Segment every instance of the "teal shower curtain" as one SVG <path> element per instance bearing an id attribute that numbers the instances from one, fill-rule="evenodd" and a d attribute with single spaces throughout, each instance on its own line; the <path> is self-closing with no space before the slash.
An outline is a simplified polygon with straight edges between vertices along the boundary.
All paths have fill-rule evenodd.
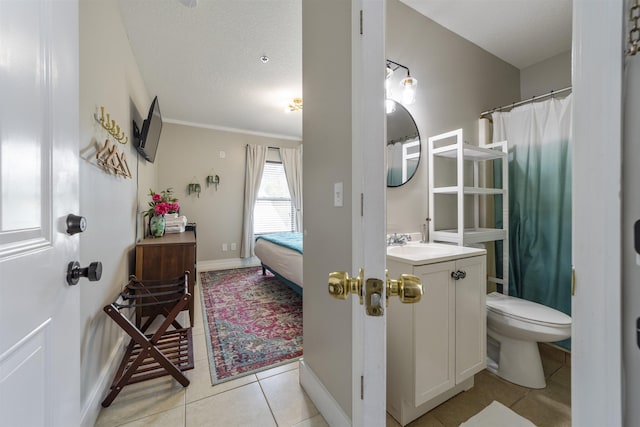
<path id="1" fill-rule="evenodd" d="M 509 294 L 545 305 L 571 315 L 571 271 L 572 267 L 571 234 L 572 225 L 571 168 L 571 127 L 572 118 L 571 95 L 561 99 L 553 99 L 528 104 L 515 108 L 509 112 L 493 114 L 493 142 L 508 140 L 509 158 Z M 495 216 L 497 225 L 502 226 L 502 202 L 496 199 Z M 497 271 L 502 271 L 501 249 L 498 244 L 498 261 Z M 496 164 L 494 168 L 494 179 L 500 180 L 500 165 Z M 569 347 L 569 342 L 562 342 L 562 346 Z"/>

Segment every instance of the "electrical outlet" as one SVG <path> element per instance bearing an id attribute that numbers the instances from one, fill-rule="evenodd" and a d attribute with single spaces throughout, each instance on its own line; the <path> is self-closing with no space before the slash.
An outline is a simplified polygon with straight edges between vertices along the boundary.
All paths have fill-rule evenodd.
<path id="1" fill-rule="evenodd" d="M 227 243 L 223 243 L 222 246 L 222 251 L 228 251 L 228 245 Z"/>
<path id="2" fill-rule="evenodd" d="M 231 243 L 231 249 L 232 251 L 236 250 L 236 243 Z"/>

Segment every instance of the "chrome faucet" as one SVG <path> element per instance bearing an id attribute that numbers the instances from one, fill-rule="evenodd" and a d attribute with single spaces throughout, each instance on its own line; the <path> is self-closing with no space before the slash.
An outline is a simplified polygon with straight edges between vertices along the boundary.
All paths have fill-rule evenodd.
<path id="1" fill-rule="evenodd" d="M 409 241 L 411 241 L 411 236 L 404 234 L 398 235 L 397 233 L 393 233 L 395 234 L 389 236 L 387 240 L 387 244 L 390 246 L 395 245 L 404 245 Z"/>

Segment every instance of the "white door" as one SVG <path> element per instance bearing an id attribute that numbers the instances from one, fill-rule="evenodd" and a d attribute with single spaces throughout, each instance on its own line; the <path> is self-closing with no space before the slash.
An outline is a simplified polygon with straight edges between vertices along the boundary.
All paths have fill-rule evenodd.
<path id="1" fill-rule="evenodd" d="M 66 271 L 69 262 L 78 259 L 78 237 L 66 234 L 66 215 L 78 211 L 78 7 L 77 0 L 1 0 L 0 5 L 0 236 L 0 424 L 4 426 L 79 426 L 80 391 L 79 370 L 79 289 L 66 284 Z"/>

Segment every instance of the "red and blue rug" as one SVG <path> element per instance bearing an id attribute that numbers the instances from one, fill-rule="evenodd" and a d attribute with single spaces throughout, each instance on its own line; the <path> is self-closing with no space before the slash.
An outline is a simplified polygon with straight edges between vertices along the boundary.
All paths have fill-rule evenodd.
<path id="1" fill-rule="evenodd" d="M 302 297 L 269 273 L 263 277 L 261 267 L 251 267 L 238 269 L 202 272 L 201 276 L 204 322 L 207 330 L 212 385 L 265 370 L 300 358 L 303 352 Z"/>

